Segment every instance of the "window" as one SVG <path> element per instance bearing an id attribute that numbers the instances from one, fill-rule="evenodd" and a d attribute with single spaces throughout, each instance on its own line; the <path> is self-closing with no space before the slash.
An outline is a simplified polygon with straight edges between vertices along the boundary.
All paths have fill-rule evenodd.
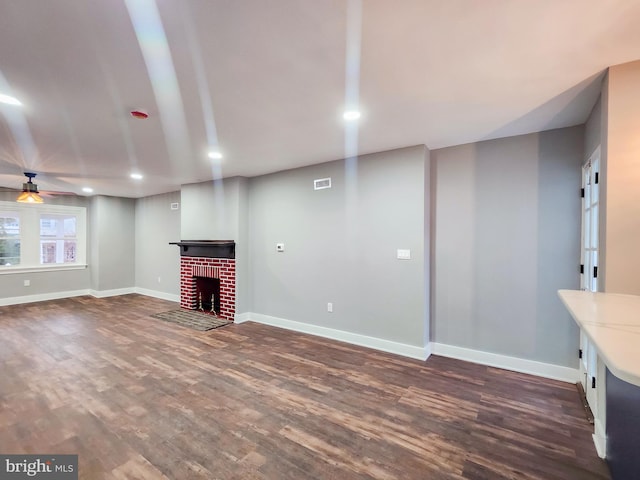
<path id="1" fill-rule="evenodd" d="M 85 267 L 86 249 L 86 209 L 82 207 L 72 207 L 53 205 L 17 205 L 12 202 L 0 202 L 0 274 L 27 271 Z"/>
<path id="2" fill-rule="evenodd" d="M 77 219 L 75 215 L 62 215 L 44 214 L 40 216 L 40 264 L 56 264 L 75 263 L 77 247 L 76 229 Z"/>
<path id="3" fill-rule="evenodd" d="M 19 216 L 14 212 L 0 212 L 0 266 L 20 265 L 20 223 Z"/>

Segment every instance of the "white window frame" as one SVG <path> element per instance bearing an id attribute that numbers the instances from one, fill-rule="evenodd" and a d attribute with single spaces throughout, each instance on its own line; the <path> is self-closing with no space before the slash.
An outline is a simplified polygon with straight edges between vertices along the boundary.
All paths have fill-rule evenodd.
<path id="1" fill-rule="evenodd" d="M 20 232 L 21 228 L 19 215 L 15 211 L 7 210 L 3 210 L 2 213 L 2 218 L 10 218 L 15 217 L 18 221 L 18 234 L 16 238 L 15 233 L 0 237 L 0 241 L 7 241 L 11 242 L 16 240 L 20 241 Z"/>
<path id="2" fill-rule="evenodd" d="M 0 265 L 0 275 L 30 272 L 39 272 L 82 269 L 86 268 L 87 248 L 86 207 L 82 207 L 42 204 L 22 204 L 14 202 L 0 201 L 0 211 L 6 211 L 15 212 L 20 218 L 20 264 L 8 266 Z M 76 229 L 76 238 L 77 244 L 76 263 L 41 264 L 40 231 L 40 215 L 72 215 L 77 218 Z"/>

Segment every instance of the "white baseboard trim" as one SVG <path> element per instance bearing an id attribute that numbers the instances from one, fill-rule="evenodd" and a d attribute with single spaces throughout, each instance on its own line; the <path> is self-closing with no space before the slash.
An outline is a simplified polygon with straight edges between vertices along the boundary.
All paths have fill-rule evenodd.
<path id="1" fill-rule="evenodd" d="M 593 438 L 595 446 L 597 453 L 600 458 L 606 458 L 606 433 L 600 420 L 595 418 L 594 427 L 594 431 Z"/>
<path id="2" fill-rule="evenodd" d="M 247 321 L 251 321 L 262 324 L 322 337 L 347 343 L 370 348 L 411 358 L 422 360 L 426 360 L 430 354 L 430 350 L 429 346 L 423 347 L 419 347 L 373 337 L 315 325 L 275 317 L 256 313 L 244 313 L 236 316 L 236 323 L 243 323 Z"/>
<path id="3" fill-rule="evenodd" d="M 179 295 L 175 294 L 171 294 L 163 292 L 148 289 L 137 287 L 135 287 L 135 293 L 147 296 L 161 299 L 165 300 L 179 303 L 180 299 Z"/>
<path id="4" fill-rule="evenodd" d="M 433 351 L 432 352 L 433 347 L 431 342 L 428 342 L 426 346 L 424 347 L 424 351 L 426 355 L 425 360 L 426 360 L 432 355 Z"/>
<path id="5" fill-rule="evenodd" d="M 157 291 L 134 287 L 126 288 L 97 291 L 99 290 L 86 289 L 71 291 L 54 292 L 50 293 L 29 295 L 14 297 L 0 298 L 0 306 L 6 306 L 18 304 L 32 303 L 44 301 L 75 297 L 79 296 L 88 295 L 98 298 L 103 298 L 128 294 L 137 293 L 143 295 L 175 302 L 179 302 L 179 296 Z"/>
<path id="6" fill-rule="evenodd" d="M 122 295 L 136 293 L 136 292 L 134 287 L 125 288 L 106 290 L 89 290 L 89 294 L 97 298 L 103 298 Z"/>
<path id="7" fill-rule="evenodd" d="M 6 306 L 20 304 L 30 303 L 74 297 L 88 295 L 90 294 L 90 290 L 86 289 L 81 290 L 69 291 L 46 293 L 42 294 L 28 295 L 16 297 L 0 298 L 0 306 Z"/>
<path id="8" fill-rule="evenodd" d="M 504 369 L 572 383 L 576 383 L 579 378 L 579 370 L 567 367 L 554 365 L 541 362 L 503 355 L 486 352 L 450 345 L 433 342 L 432 345 L 432 354 L 438 355 Z"/>
<path id="9" fill-rule="evenodd" d="M 250 320 L 250 313 L 246 312 L 246 313 L 239 314 L 235 314 L 234 317 L 234 323 L 240 324 Z"/>

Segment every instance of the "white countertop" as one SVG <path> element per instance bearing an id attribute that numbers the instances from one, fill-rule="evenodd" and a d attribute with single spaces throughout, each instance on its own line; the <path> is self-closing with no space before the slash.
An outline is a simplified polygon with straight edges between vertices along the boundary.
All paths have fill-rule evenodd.
<path id="1" fill-rule="evenodd" d="M 559 290 L 558 294 L 579 326 L 595 346 L 600 357 L 612 373 L 621 379 L 640 387 L 640 296 L 607 293 L 570 290 Z"/>

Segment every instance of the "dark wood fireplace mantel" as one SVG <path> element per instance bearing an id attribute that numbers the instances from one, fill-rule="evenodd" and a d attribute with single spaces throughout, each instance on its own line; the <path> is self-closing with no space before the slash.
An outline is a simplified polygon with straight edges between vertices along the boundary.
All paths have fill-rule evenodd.
<path id="1" fill-rule="evenodd" d="M 235 242 L 232 240 L 182 240 L 178 242 L 170 242 L 170 245 L 178 245 L 180 248 L 180 255 L 190 257 L 220 258 L 235 259 Z"/>

